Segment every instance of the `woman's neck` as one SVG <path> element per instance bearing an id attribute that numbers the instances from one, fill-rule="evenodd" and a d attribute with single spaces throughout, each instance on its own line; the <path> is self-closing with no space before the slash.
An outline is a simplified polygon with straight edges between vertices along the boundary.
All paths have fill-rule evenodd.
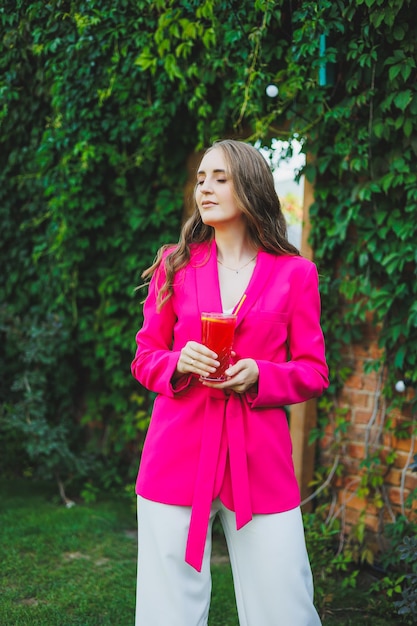
<path id="1" fill-rule="evenodd" d="M 215 242 L 216 240 L 217 256 L 220 262 L 222 262 L 231 267 L 238 267 L 256 255 L 257 249 L 247 237 L 242 237 L 236 236 L 236 233 L 232 234 L 220 234 L 216 233 Z"/>

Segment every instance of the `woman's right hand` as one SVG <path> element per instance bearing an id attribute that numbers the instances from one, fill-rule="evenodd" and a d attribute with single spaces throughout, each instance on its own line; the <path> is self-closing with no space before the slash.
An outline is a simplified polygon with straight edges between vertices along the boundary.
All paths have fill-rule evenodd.
<path id="1" fill-rule="evenodd" d="M 205 346 L 195 341 L 189 341 L 181 350 L 179 359 L 178 359 L 176 371 L 180 375 L 191 373 L 204 377 L 214 372 L 220 364 L 217 358 L 217 354 Z"/>

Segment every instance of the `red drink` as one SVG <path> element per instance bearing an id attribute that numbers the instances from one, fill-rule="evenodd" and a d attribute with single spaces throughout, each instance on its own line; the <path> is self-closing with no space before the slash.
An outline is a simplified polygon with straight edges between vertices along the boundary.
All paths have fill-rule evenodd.
<path id="1" fill-rule="evenodd" d="M 221 381 L 226 380 L 225 371 L 229 366 L 236 322 L 236 315 L 232 314 L 214 313 L 201 313 L 202 327 L 202 343 L 207 347 L 214 351 L 218 355 L 217 360 L 221 363 L 215 372 L 206 377 L 205 380 Z"/>

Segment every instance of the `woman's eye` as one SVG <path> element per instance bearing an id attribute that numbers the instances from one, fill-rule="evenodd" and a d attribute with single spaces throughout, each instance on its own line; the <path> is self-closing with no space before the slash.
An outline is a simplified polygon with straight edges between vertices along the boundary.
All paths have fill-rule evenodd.
<path id="1" fill-rule="evenodd" d="M 202 186 L 206 181 L 206 179 L 199 179 L 201 180 L 197 180 L 196 185 L 198 186 Z M 227 181 L 227 179 L 225 178 L 219 178 L 214 180 L 218 183 L 226 183 Z"/>

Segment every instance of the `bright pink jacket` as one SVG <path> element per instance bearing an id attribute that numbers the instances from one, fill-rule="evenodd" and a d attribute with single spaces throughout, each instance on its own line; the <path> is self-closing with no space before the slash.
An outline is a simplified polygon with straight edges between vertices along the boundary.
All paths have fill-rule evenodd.
<path id="1" fill-rule="evenodd" d="M 201 311 L 222 311 L 216 257 L 215 241 L 208 244 L 193 245 L 190 263 L 176 275 L 173 295 L 160 312 L 156 311 L 157 286 L 163 282 L 162 270 L 153 276 L 144 308 L 144 323 L 137 335 L 137 350 L 132 365 L 133 376 L 145 387 L 157 394 L 143 451 L 136 486 L 137 494 L 154 501 L 171 504 L 193 506 L 185 558 L 197 570 L 201 569 L 211 503 L 218 496 L 228 509 L 235 510 L 238 529 L 251 520 L 252 515 L 287 511 L 299 505 L 300 496 L 292 461 L 292 448 L 286 414 L 283 407 L 319 396 L 328 385 L 328 371 L 320 320 L 320 303 L 316 265 L 304 258 L 295 256 L 277 256 L 260 251 L 254 271 L 246 292 L 247 297 L 238 314 L 234 345 L 235 359 L 254 358 L 259 366 L 258 387 L 243 394 L 232 393 L 227 395 L 221 390 L 204 388 L 193 375 L 181 377 L 174 387 L 171 381 L 182 347 L 190 340 L 201 342 Z"/>

